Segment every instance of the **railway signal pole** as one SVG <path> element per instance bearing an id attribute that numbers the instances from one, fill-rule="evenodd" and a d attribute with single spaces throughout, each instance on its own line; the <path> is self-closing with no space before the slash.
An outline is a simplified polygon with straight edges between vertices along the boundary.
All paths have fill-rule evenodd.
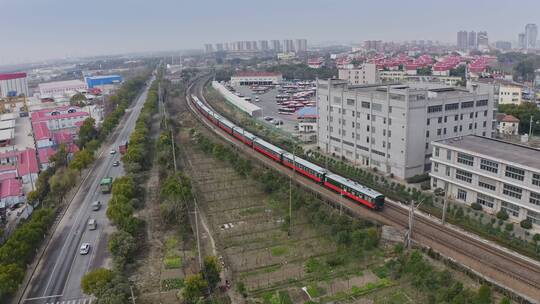
<path id="1" fill-rule="evenodd" d="M 441 221 L 444 226 L 446 219 L 447 208 L 448 202 L 448 182 L 445 182 L 444 188 L 443 199 L 443 211 Z"/>
<path id="2" fill-rule="evenodd" d="M 292 180 L 294 176 L 294 179 L 296 174 L 295 168 L 296 164 L 295 162 L 296 142 L 294 142 L 293 153 L 293 172 L 291 177 L 290 175 L 289 184 L 289 188 L 290 186 L 289 193 L 289 223 L 288 236 L 290 236 L 292 232 Z"/>
<path id="3" fill-rule="evenodd" d="M 412 235 L 414 220 L 414 215 L 415 211 L 424 201 L 425 200 L 421 200 L 415 207 L 415 202 L 413 201 L 412 200 L 409 206 L 409 213 L 408 226 L 408 230 L 406 236 L 406 245 L 409 250 L 412 248 Z"/>

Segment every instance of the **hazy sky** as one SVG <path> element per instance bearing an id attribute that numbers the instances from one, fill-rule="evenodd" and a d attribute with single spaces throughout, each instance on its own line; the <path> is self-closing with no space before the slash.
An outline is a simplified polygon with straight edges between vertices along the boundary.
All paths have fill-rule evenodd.
<path id="1" fill-rule="evenodd" d="M 487 30 L 490 41 L 503 40 L 514 41 L 526 23 L 540 23 L 540 0 L 454 0 L 450 1 L 428 0 L 380 0 L 374 1 L 352 0 L 287 0 L 213 0 L 84 0 L 0 0 L 0 64 L 18 63 L 44 59 L 143 51 L 201 48 L 205 42 L 266 39 L 307 38 L 309 43 L 330 41 L 357 42 L 369 39 L 393 40 L 397 41 L 426 39 L 454 42 L 458 30 Z"/>

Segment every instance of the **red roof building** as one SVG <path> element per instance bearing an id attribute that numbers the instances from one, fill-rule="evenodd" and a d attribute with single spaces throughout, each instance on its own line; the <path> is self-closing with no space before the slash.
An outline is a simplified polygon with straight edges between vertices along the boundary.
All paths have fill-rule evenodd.
<path id="1" fill-rule="evenodd" d="M 1 180 L 0 181 L 0 199 L 3 200 L 7 200 L 10 198 L 14 198 L 19 197 L 23 195 L 22 189 L 22 185 L 20 180 L 14 177 L 12 178 L 8 178 Z"/>
<path id="2" fill-rule="evenodd" d="M 76 128 L 78 123 L 83 121 L 90 116 L 88 113 L 83 111 L 78 107 L 70 106 L 65 106 L 63 107 L 58 107 L 51 109 L 47 109 L 36 111 L 31 113 L 31 119 L 34 124 L 40 122 L 45 122 L 50 131 L 66 129 Z"/>
<path id="3" fill-rule="evenodd" d="M 519 123 L 520 121 L 520 120 L 512 115 L 505 114 L 500 120 L 501 122 L 514 123 Z"/>
<path id="4" fill-rule="evenodd" d="M 0 74 L 0 81 L 3 80 L 11 80 L 15 79 L 26 78 L 27 76 L 27 74 L 23 72 L 19 73 L 10 73 Z"/>

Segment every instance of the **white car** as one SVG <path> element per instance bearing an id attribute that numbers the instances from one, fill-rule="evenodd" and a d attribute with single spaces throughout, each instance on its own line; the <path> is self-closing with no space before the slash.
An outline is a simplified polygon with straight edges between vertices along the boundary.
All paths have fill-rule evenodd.
<path id="1" fill-rule="evenodd" d="M 88 243 L 83 243 L 80 248 L 80 253 L 81 255 L 85 255 L 89 253 L 90 248 L 90 244 Z"/>
<path id="2" fill-rule="evenodd" d="M 116 151 L 115 150 L 111 150 L 110 153 L 112 155 L 116 154 Z"/>

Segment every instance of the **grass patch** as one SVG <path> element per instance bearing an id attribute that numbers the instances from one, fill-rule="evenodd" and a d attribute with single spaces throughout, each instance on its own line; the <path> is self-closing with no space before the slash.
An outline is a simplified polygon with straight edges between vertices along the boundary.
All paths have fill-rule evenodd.
<path id="1" fill-rule="evenodd" d="M 182 264 L 182 260 L 181 257 L 177 256 L 173 255 L 175 256 L 167 257 L 165 258 L 163 263 L 164 263 L 165 268 L 169 269 L 173 269 L 180 268 Z"/>
<path id="2" fill-rule="evenodd" d="M 279 291 L 280 304 L 293 304 L 293 303 L 290 297 L 288 292 L 286 291 Z"/>
<path id="3" fill-rule="evenodd" d="M 285 255 L 288 251 L 288 248 L 283 246 L 279 246 L 271 248 L 271 252 L 272 256 L 281 256 Z"/>
<path id="4" fill-rule="evenodd" d="M 244 272 L 240 274 L 240 277 L 243 278 L 260 274 L 269 273 L 276 271 L 282 267 L 282 265 L 278 264 L 274 265 L 273 265 L 258 269 L 252 271 Z"/>
<path id="5" fill-rule="evenodd" d="M 265 209 L 264 207 L 252 207 L 254 208 L 250 208 L 242 210 L 238 213 L 240 216 L 244 216 L 257 214 L 262 213 L 266 210 Z"/>
<path id="6" fill-rule="evenodd" d="M 184 286 L 184 282 L 183 279 L 179 278 L 174 278 L 170 279 L 165 279 L 161 281 L 161 288 L 163 291 L 167 291 L 175 289 L 180 289 Z"/>
<path id="7" fill-rule="evenodd" d="M 269 292 L 263 293 L 261 297 L 262 297 L 264 303 L 267 304 L 293 304 L 293 303 L 287 291 L 281 291 L 277 292 Z"/>
<path id="8" fill-rule="evenodd" d="M 353 286 L 350 292 L 339 292 L 332 296 L 324 299 L 324 302 L 333 301 L 341 301 L 351 297 L 360 296 L 370 293 L 376 290 L 381 289 L 393 285 L 391 281 L 387 279 L 381 279 L 376 282 L 370 282 L 365 285 L 361 287 Z"/>
<path id="9" fill-rule="evenodd" d="M 306 261 L 304 266 L 307 273 L 324 273 L 328 271 L 329 267 L 324 263 L 319 260 L 319 259 L 311 257 Z"/>
<path id="10" fill-rule="evenodd" d="M 171 236 L 165 240 L 165 248 L 167 251 L 176 249 L 178 247 L 179 241 L 175 236 Z"/>
<path id="11" fill-rule="evenodd" d="M 375 304 L 398 304 L 417 303 L 415 302 L 411 302 L 411 300 L 404 292 L 400 290 L 385 296 L 381 298 L 379 298 L 375 300 Z"/>
<path id="12" fill-rule="evenodd" d="M 311 284 L 306 287 L 308 293 L 311 298 L 316 298 L 320 296 L 320 292 L 318 286 L 315 284 Z"/>

